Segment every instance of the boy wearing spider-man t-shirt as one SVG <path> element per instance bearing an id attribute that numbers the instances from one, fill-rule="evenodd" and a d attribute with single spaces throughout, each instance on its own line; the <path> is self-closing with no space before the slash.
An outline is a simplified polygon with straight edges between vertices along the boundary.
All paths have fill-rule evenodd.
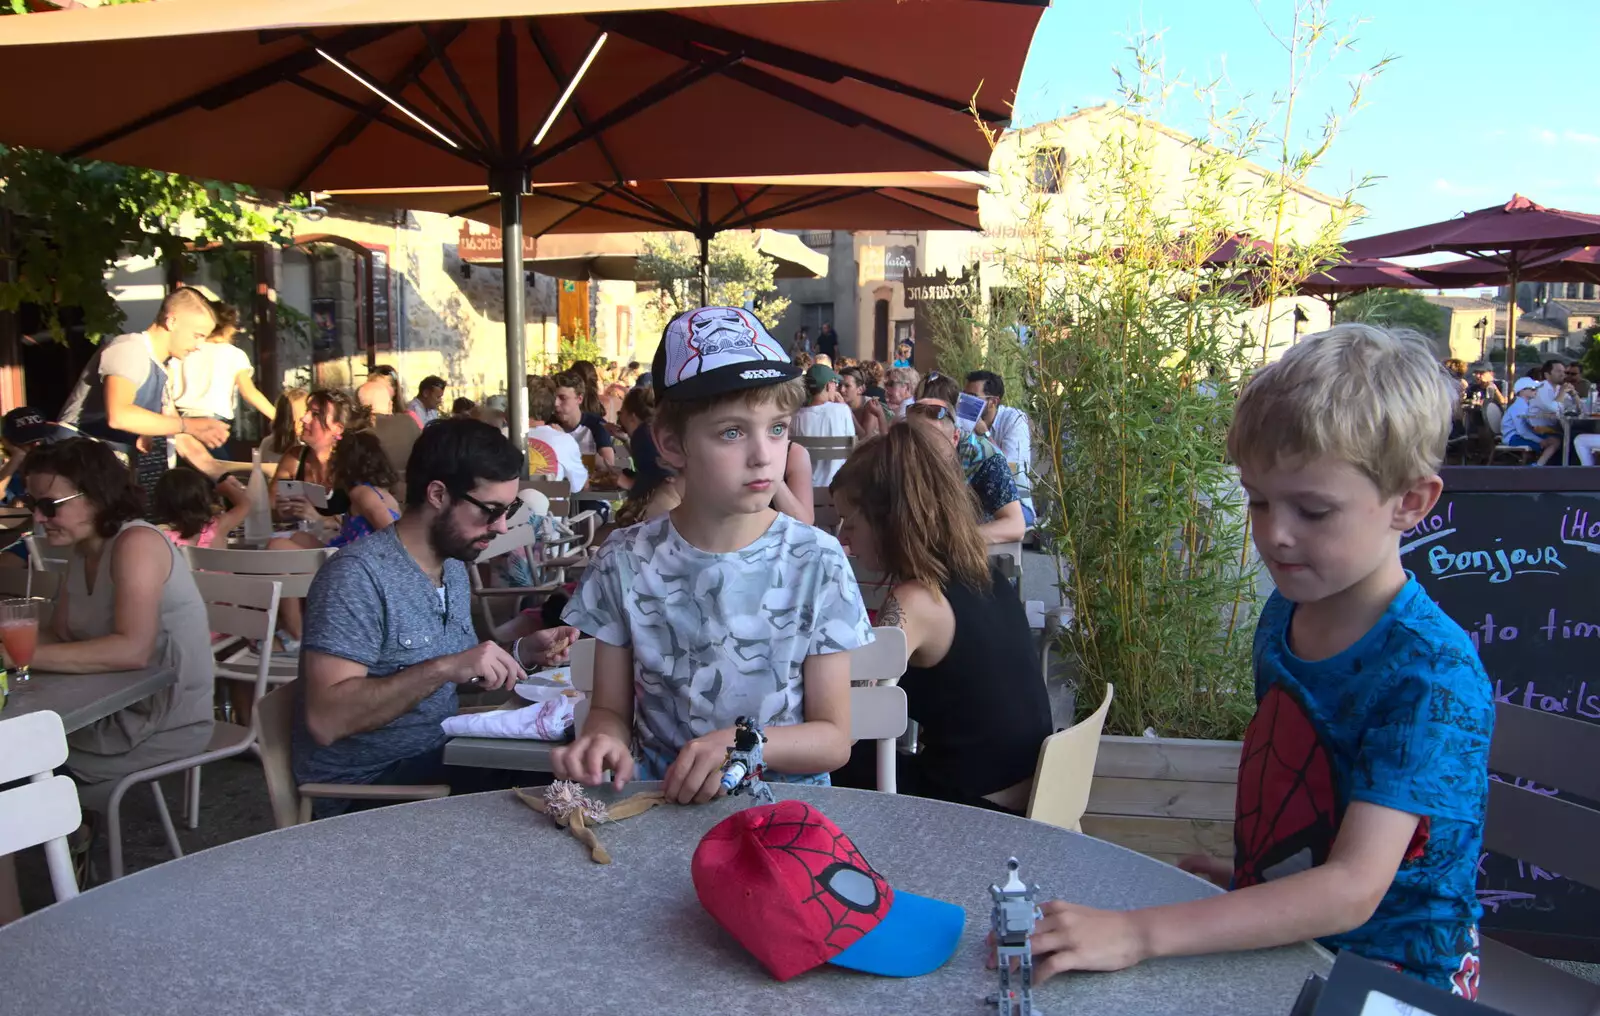
<path id="1" fill-rule="evenodd" d="M 1047 904 L 1032 941 L 1040 979 L 1071 969 L 1120 969 L 1149 957 L 1259 948 L 1316 939 L 1333 950 L 1350 950 L 1472 999 L 1478 983 L 1476 872 L 1487 793 L 1487 758 L 1493 718 L 1492 689 L 1469 640 L 1401 566 L 1400 536 L 1427 515 L 1441 493 L 1440 467 L 1456 396 L 1453 386 L 1421 340 L 1361 325 L 1341 325 L 1306 340 L 1254 376 L 1239 399 L 1227 446 L 1249 498 L 1254 543 L 1278 587 L 1259 619 L 1254 652 L 1257 711 L 1248 728 L 1239 772 L 1234 863 L 1191 857 L 1182 866 L 1220 881 L 1231 877 L 1232 891 L 1187 903 L 1110 913 L 1056 901 Z"/>

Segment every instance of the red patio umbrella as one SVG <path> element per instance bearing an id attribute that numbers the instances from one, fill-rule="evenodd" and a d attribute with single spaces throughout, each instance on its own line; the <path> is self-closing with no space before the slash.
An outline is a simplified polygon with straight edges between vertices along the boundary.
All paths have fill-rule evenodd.
<path id="1" fill-rule="evenodd" d="M 1317 296 L 1327 305 L 1331 314 L 1338 303 L 1345 297 L 1370 290 L 1387 288 L 1406 289 L 1428 288 L 1432 285 L 1404 267 L 1381 259 L 1359 259 L 1333 264 L 1301 281 L 1295 288 L 1296 294 Z"/>
<path id="2" fill-rule="evenodd" d="M 1525 264 L 1519 274 L 1519 282 L 1583 282 L 1600 284 L 1600 245 L 1574 248 Z M 1504 285 L 1509 281 L 1509 272 L 1502 266 L 1470 258 L 1411 270 L 1415 275 L 1440 288 Z"/>
<path id="3" fill-rule="evenodd" d="M 508 279 L 520 276 L 522 201 L 530 185 L 841 172 L 985 171 L 990 157 L 990 131 L 1003 129 L 1044 0 L 821 0 L 453 0 L 163 0 L 156 2 L 0 18 L 0 63 L 12 81 L 50 81 L 50 101 L 0 104 L 0 142 L 237 182 L 282 191 L 485 185 L 498 199 Z M 523 288 L 504 286 L 509 380 L 521 377 L 525 358 Z M 518 442 L 526 419 L 524 389 L 511 384 L 511 422 Z"/>
<path id="4" fill-rule="evenodd" d="M 1545 207 L 1516 194 L 1506 205 L 1488 207 L 1445 221 L 1351 241 L 1345 247 L 1351 258 L 1388 258 L 1435 252 L 1454 252 L 1503 270 L 1513 293 L 1528 266 L 1574 246 L 1600 244 L 1600 216 Z M 1507 337 L 1515 335 L 1516 301 L 1509 301 Z M 1509 375 L 1515 371 L 1515 341 L 1508 341 L 1506 366 Z"/>

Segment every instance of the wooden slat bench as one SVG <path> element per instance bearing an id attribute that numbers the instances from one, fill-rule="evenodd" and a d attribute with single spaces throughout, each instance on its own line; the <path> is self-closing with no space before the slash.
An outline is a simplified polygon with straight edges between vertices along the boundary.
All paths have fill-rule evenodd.
<path id="1" fill-rule="evenodd" d="M 1233 823 L 1240 742 L 1107 736 L 1101 740 L 1087 811 L 1082 820 L 1083 832 L 1172 864 L 1187 854 L 1204 853 L 1231 859 L 1233 855 Z"/>

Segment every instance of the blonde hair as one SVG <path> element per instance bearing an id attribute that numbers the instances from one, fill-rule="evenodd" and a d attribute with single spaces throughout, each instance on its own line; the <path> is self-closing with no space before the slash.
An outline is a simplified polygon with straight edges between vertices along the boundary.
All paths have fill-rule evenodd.
<path id="1" fill-rule="evenodd" d="M 919 372 L 915 369 L 910 367 L 892 368 L 888 373 L 888 381 L 905 384 L 914 391 L 920 383 L 921 379 Z"/>
<path id="2" fill-rule="evenodd" d="M 694 417 L 732 403 L 742 403 L 749 406 L 773 405 L 782 413 L 794 413 L 806 402 L 806 389 L 799 378 L 779 383 L 750 388 L 700 399 L 675 400 L 670 398 L 661 399 L 656 403 L 654 421 L 655 428 L 679 437 L 685 433 L 688 422 Z"/>
<path id="3" fill-rule="evenodd" d="M 1240 394 L 1228 436 L 1227 451 L 1235 463 L 1270 465 L 1287 458 L 1333 457 L 1363 472 L 1386 498 L 1437 472 L 1443 460 L 1453 409 L 1458 399 L 1454 385 L 1421 336 L 1409 331 L 1394 331 L 1349 322 L 1310 336 L 1289 350 L 1282 359 L 1257 371 Z"/>

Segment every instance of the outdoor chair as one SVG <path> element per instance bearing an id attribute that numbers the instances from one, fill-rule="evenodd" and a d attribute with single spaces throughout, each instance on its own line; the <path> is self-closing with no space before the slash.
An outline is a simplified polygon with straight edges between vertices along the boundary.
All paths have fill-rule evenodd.
<path id="1" fill-rule="evenodd" d="M 202 753 L 135 772 L 120 779 L 112 789 L 106 810 L 111 879 L 119 878 L 125 873 L 120 822 L 121 801 L 128 790 L 140 783 L 149 782 L 173 858 L 184 856 L 159 783 L 160 777 L 185 772 L 185 806 L 191 829 L 198 826 L 201 765 L 247 753 L 257 742 L 255 724 L 247 726 L 216 719 L 208 748 Z M 208 623 L 213 632 L 250 640 L 269 641 L 275 631 L 282 584 L 264 578 L 197 572 L 192 576 L 206 605 Z M 217 677 L 252 681 L 251 706 L 258 704 L 268 685 L 270 657 L 256 656 L 252 667 L 222 661 L 215 664 Z"/>
<path id="2" fill-rule="evenodd" d="M 560 570 L 558 585 L 570 580 L 569 572 L 582 570 L 587 567 L 590 552 L 600 528 L 600 515 L 591 509 L 572 514 L 577 502 L 569 481 L 535 477 L 524 481 L 520 485 L 521 489 L 538 491 L 549 500 L 549 515 L 566 526 L 573 537 L 547 546 L 543 563 L 545 568 Z"/>
<path id="3" fill-rule="evenodd" d="M 193 572 L 203 572 L 252 577 L 278 582 L 282 599 L 304 599 L 320 567 L 332 556 L 335 550 L 319 548 L 286 550 L 201 548 L 186 545 L 183 550 Z M 259 646 L 243 639 L 230 639 L 218 645 L 217 677 L 229 682 L 223 708 L 223 719 L 245 725 L 250 724 L 254 699 L 245 694 L 254 677 Z M 268 683 L 273 686 L 292 682 L 298 675 L 298 656 L 272 652 L 269 656 Z M 183 813 L 189 829 L 198 828 L 198 812 L 200 771 L 196 769 L 186 773 Z M 271 647 L 273 638 L 269 638 L 263 643 Z"/>
<path id="4" fill-rule="evenodd" d="M 498 586 L 490 584 L 489 577 L 495 561 L 504 555 L 523 550 L 529 550 L 531 564 L 536 572 L 544 569 L 544 562 L 532 557 L 531 550 L 539 544 L 541 527 L 532 520 L 497 535 L 468 568 L 474 613 L 480 625 L 480 634 L 487 638 L 491 637 L 495 628 L 517 610 L 526 597 L 541 601 L 562 587 L 562 578 L 558 572 L 556 580 L 527 586 Z M 509 603 L 511 608 L 509 612 L 497 608 Z"/>
<path id="5" fill-rule="evenodd" d="M 1534 450 L 1504 443 L 1502 434 L 1503 410 L 1498 406 L 1488 402 L 1484 407 L 1484 416 L 1486 425 L 1491 436 L 1492 446 L 1488 456 L 1487 465 L 1494 465 L 1497 456 L 1504 455 L 1517 459 L 1519 464 L 1526 465 L 1533 455 Z"/>
<path id="6" fill-rule="evenodd" d="M 74 898 L 79 894 L 66 837 L 81 825 L 81 813 L 76 787 L 71 777 L 51 773 L 66 761 L 68 751 L 62 719 L 56 712 L 45 710 L 0 720 L 0 786 L 26 779 L 24 784 L 0 791 L 0 858 L 34 845 L 43 845 L 56 901 Z"/>
<path id="7" fill-rule="evenodd" d="M 1103 725 L 1114 695 L 1114 687 L 1108 682 L 1102 702 L 1093 714 L 1078 723 L 1047 738 L 1041 746 L 1027 809 L 1027 818 L 1081 833 L 1080 823 L 1087 806 Z"/>
<path id="8" fill-rule="evenodd" d="M 279 829 L 310 822 L 314 799 L 407 801 L 443 798 L 450 794 L 448 785 L 379 785 L 323 783 L 297 784 L 293 775 L 291 745 L 298 684 L 288 684 L 275 689 L 261 699 L 256 712 L 261 759 L 275 825 Z"/>
<path id="9" fill-rule="evenodd" d="M 1496 704 L 1495 726 L 1489 753 L 1489 768 L 1506 775 L 1507 780 L 1491 779 L 1482 848 L 1555 872 L 1583 885 L 1600 888 L 1600 856 L 1593 845 L 1600 840 L 1600 811 L 1509 782 L 1516 777 L 1544 788 L 1555 787 L 1590 800 L 1600 800 L 1600 726 L 1567 717 L 1501 702 Z M 1482 937 L 1479 1002 L 1514 1016 L 1592 1016 L 1600 1011 L 1600 985 L 1587 981 L 1496 940 L 1492 929 Z"/>

